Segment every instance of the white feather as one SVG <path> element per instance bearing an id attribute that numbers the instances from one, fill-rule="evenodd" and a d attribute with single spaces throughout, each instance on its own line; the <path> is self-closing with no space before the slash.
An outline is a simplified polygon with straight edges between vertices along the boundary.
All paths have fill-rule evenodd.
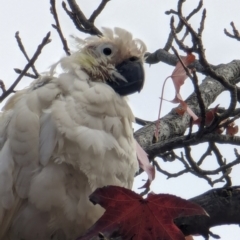
<path id="1" fill-rule="evenodd" d="M 6 209 L 10 209 L 12 206 L 14 202 L 13 189 L 12 190 L 13 184 L 13 175 L 12 175 L 14 167 L 14 164 L 11 152 L 9 145 L 9 141 L 7 141 L 4 146 L 0 153 L 0 191 L 1 201 L 2 207 Z"/>
<path id="2" fill-rule="evenodd" d="M 57 129 L 52 119 L 51 114 L 52 113 L 45 113 L 41 116 L 40 121 L 40 134 L 39 139 L 40 137 L 39 156 L 39 160 L 42 165 L 45 166 L 47 165 L 51 157 L 55 147 L 57 143 L 58 137 Z"/>

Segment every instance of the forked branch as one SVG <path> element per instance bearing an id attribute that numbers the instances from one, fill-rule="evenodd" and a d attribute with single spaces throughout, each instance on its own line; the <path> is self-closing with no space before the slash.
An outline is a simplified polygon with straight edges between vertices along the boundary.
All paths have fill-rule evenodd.
<path id="1" fill-rule="evenodd" d="M 98 36 L 102 35 L 101 31 L 94 25 L 95 18 L 96 19 L 106 6 L 106 4 L 111 0 L 102 0 L 102 1 L 95 11 L 92 14 L 88 20 L 78 5 L 75 0 L 67 0 L 68 3 L 71 10 L 68 9 L 66 3 L 62 1 L 62 5 L 64 9 L 68 15 L 72 20 L 78 30 L 84 33 L 86 33 L 92 35 L 98 35 Z"/>
<path id="2" fill-rule="evenodd" d="M 240 41 L 240 36 L 239 32 L 235 26 L 234 22 L 231 22 L 230 24 L 232 27 L 232 31 L 233 33 L 228 32 L 227 29 L 224 29 L 224 33 L 229 37 L 238 40 L 236 41 Z"/>
<path id="3" fill-rule="evenodd" d="M 58 15 L 56 9 L 56 5 L 55 0 L 50 0 L 51 7 L 50 10 L 51 14 L 52 14 L 56 24 L 52 24 L 52 26 L 58 33 L 60 38 L 63 45 L 63 48 L 66 54 L 66 55 L 70 55 L 70 52 L 67 41 L 64 36 L 62 32 L 62 30 L 59 22 Z"/>
<path id="4" fill-rule="evenodd" d="M 1 102 L 12 93 L 13 93 L 15 88 L 17 85 L 25 75 L 29 69 L 30 68 L 33 66 L 38 57 L 41 53 L 42 49 L 51 41 L 50 38 L 50 31 L 43 39 L 42 41 L 37 48 L 33 56 L 28 62 L 24 68 L 21 72 L 20 74 L 10 87 L 5 91 L 3 91 L 2 95 L 0 97 L 0 102 Z"/>

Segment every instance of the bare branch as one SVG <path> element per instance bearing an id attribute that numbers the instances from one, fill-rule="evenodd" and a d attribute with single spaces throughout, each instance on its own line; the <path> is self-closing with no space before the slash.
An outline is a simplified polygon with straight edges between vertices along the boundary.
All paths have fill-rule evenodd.
<path id="1" fill-rule="evenodd" d="M 149 121 L 136 117 L 135 116 L 135 120 L 137 124 L 144 126 L 152 122 L 150 121 Z"/>
<path id="2" fill-rule="evenodd" d="M 204 26 L 206 18 L 206 9 L 204 9 L 202 13 L 202 18 L 200 22 L 200 26 L 198 30 L 198 34 L 201 38 L 204 28 Z"/>
<path id="3" fill-rule="evenodd" d="M 231 22 L 230 24 L 232 27 L 233 34 L 229 33 L 226 28 L 225 30 L 224 28 L 224 32 L 228 37 L 236 39 L 238 41 L 240 41 L 240 36 L 239 32 L 236 28 L 234 22 Z"/>
<path id="4" fill-rule="evenodd" d="M 36 51 L 33 56 L 26 65 L 24 69 L 23 69 L 21 73 L 11 86 L 4 92 L 3 93 L 0 97 L 0 102 L 1 102 L 8 96 L 15 91 L 14 90 L 14 89 L 21 80 L 23 76 L 27 73 L 28 69 L 32 67 L 32 66 L 35 62 L 40 54 L 45 45 L 49 43 L 52 40 L 48 39 L 50 38 L 50 31 L 43 39 L 41 43 L 38 47 Z"/>
<path id="5" fill-rule="evenodd" d="M 92 19 L 87 19 L 85 15 L 83 13 L 80 8 L 77 4 L 75 0 L 67 0 L 69 5 L 71 9 L 71 11 L 67 9 L 65 1 L 61 4 L 68 15 L 72 20 L 78 30 L 82 32 L 87 33 L 91 35 L 96 35 L 101 36 L 102 34 L 100 30 L 94 25 L 94 21 L 95 19 L 100 13 L 106 5 L 108 1 L 104 0 L 100 3 L 99 7 L 95 11 L 90 18 Z"/>
<path id="6" fill-rule="evenodd" d="M 167 151 L 171 151 L 169 150 L 181 148 L 185 146 L 191 146 L 196 145 L 198 144 L 212 141 L 217 143 L 224 144 L 229 144 L 236 145 L 240 146 L 240 137 L 238 136 L 222 135 L 215 133 L 211 133 L 202 135 L 200 139 L 196 137 L 197 133 L 191 134 L 191 138 L 187 138 L 186 136 L 177 137 L 173 138 L 163 141 L 155 143 L 151 145 L 145 147 L 144 150 L 149 154 L 150 158 L 157 156 L 161 153 Z"/>
<path id="7" fill-rule="evenodd" d="M 222 161 L 222 156 L 220 152 L 216 146 L 209 143 L 209 146 L 207 150 L 200 159 L 199 161 L 195 162 L 191 155 L 191 148 L 187 146 L 188 147 L 184 147 L 185 151 L 185 158 L 181 152 L 181 157 L 177 157 L 174 161 L 178 160 L 182 163 L 184 168 L 178 172 L 174 173 L 171 172 L 171 173 L 167 171 L 162 169 L 156 160 L 153 160 L 153 165 L 156 167 L 157 171 L 158 171 L 167 176 L 167 178 L 173 178 L 178 177 L 186 173 L 190 173 L 197 176 L 197 177 L 205 179 L 208 183 L 212 186 L 217 183 L 226 181 L 226 185 L 230 186 L 231 184 L 231 180 L 229 176 L 231 172 L 231 167 L 237 165 L 235 164 L 240 164 L 240 160 L 239 156 L 238 158 L 229 163 L 224 162 L 226 161 Z M 216 159 L 219 165 L 219 167 L 213 170 L 204 170 L 200 168 L 200 166 L 205 158 L 207 156 L 211 154 L 211 151 L 213 151 L 216 157 Z M 222 172 L 222 175 L 218 178 L 214 180 L 209 176 L 213 175 L 217 175 Z"/>
<path id="8" fill-rule="evenodd" d="M 194 9 L 192 11 L 186 18 L 188 20 L 193 16 L 200 11 L 203 6 L 203 0 L 200 0 L 198 6 Z"/>
<path id="9" fill-rule="evenodd" d="M 23 75 L 31 78 L 36 79 L 39 77 L 30 73 L 26 73 Z M 17 68 L 14 68 L 14 71 L 19 74 L 23 73 L 21 72 L 23 71 Z"/>
<path id="10" fill-rule="evenodd" d="M 187 161 L 191 167 L 192 170 L 191 173 L 201 178 L 203 178 L 211 185 L 209 186 L 213 186 L 213 182 L 212 182 L 211 178 L 207 177 L 208 173 L 207 173 L 199 167 L 195 161 L 193 159 L 191 155 L 191 148 L 188 146 L 186 146 L 185 148 L 184 146 L 185 154 Z"/>
<path id="11" fill-rule="evenodd" d="M 154 159 L 153 164 L 159 172 L 167 176 L 168 179 L 178 177 L 184 174 L 189 172 L 189 167 L 176 173 L 170 173 L 167 171 L 163 170 L 160 166 L 157 161 L 156 162 Z"/>
<path id="12" fill-rule="evenodd" d="M 50 0 L 51 7 L 50 10 L 51 14 L 52 14 L 56 24 L 57 25 L 53 24 L 52 23 L 52 27 L 58 32 L 60 38 L 63 45 L 63 48 L 66 54 L 69 55 L 70 55 L 70 51 L 68 46 L 67 41 L 63 35 L 60 24 L 59 22 L 57 13 L 55 4 L 55 0 Z"/>
<path id="13" fill-rule="evenodd" d="M 19 35 L 19 31 L 18 30 L 15 34 L 15 37 L 17 41 L 19 47 L 21 51 L 29 63 L 30 60 L 22 43 L 21 39 Z M 34 63 L 31 67 L 35 75 L 35 78 L 38 78 L 39 76 L 39 74 L 36 69 L 34 65 Z"/>
<path id="14" fill-rule="evenodd" d="M 240 189 L 239 185 L 234 187 L 227 187 L 215 189 L 209 191 L 191 199 L 190 200 L 198 204 L 204 208 L 208 213 L 210 215 L 210 219 L 209 226 L 215 226 L 225 224 L 239 224 L 240 220 L 240 210 L 239 205 Z"/>
<path id="15" fill-rule="evenodd" d="M 217 161 L 220 167 L 221 166 L 226 166 L 226 161 L 223 161 L 223 157 L 219 150 L 215 144 L 216 143 L 210 142 L 209 141 L 209 145 L 214 153 L 216 157 Z M 227 169 L 223 169 L 222 171 L 223 175 L 223 179 L 227 180 L 226 181 L 226 185 L 224 186 L 228 187 L 226 186 L 230 186 L 232 185 L 231 180 L 231 178 L 229 176 L 230 173 L 229 168 Z"/>
<path id="16" fill-rule="evenodd" d="M 174 66 L 176 65 L 178 60 L 176 56 L 173 54 L 168 53 L 166 50 L 162 49 L 159 49 L 152 53 L 149 53 L 149 52 L 145 54 L 146 60 L 144 61 L 148 64 L 156 64 L 160 62 L 163 62 L 169 65 Z M 188 67 L 193 68 L 195 68 L 197 72 L 199 72 L 205 75 L 207 75 L 207 73 L 205 69 L 200 63 L 198 60 L 196 60 Z M 218 66 L 211 65 L 210 63 L 210 67 L 215 70 L 217 67 Z"/>
<path id="17" fill-rule="evenodd" d="M 193 77 L 191 79 L 193 83 L 194 87 L 194 90 L 197 96 L 199 103 L 200 112 L 201 120 L 199 128 L 197 135 L 197 137 L 201 137 L 201 136 L 203 133 L 205 124 L 206 114 L 204 102 L 202 98 L 201 93 L 199 89 L 198 80 L 198 78 L 196 74 L 195 69 L 194 69 L 192 73 L 193 73 Z"/>
<path id="18" fill-rule="evenodd" d="M 7 91 L 6 90 L 4 82 L 1 80 L 0 81 L 0 87 L 3 93 Z"/>
<path id="19" fill-rule="evenodd" d="M 173 41 L 174 39 L 172 29 L 169 35 L 168 39 L 163 49 L 166 51 L 168 51 L 172 46 Z M 203 4 L 202 0 L 201 0 L 196 8 L 191 11 L 193 12 L 190 12 L 187 18 L 187 20 L 188 20 L 197 13 L 199 12 L 203 5 Z M 176 33 L 180 33 L 182 30 L 184 25 L 183 24 L 180 20 L 178 24 L 178 25 L 175 30 Z M 184 1 L 179 1 L 178 6 L 178 11 L 182 12 L 182 6 Z M 165 12 L 167 15 L 172 14 L 176 14 L 179 12 L 172 10 L 170 10 Z M 182 42 L 185 39 L 188 34 L 188 31 L 186 31 L 182 39 Z"/>
<path id="20" fill-rule="evenodd" d="M 92 14 L 88 20 L 89 22 L 94 23 L 95 20 L 101 12 L 102 12 L 106 5 L 110 0 L 102 0 L 102 1 L 98 7 Z"/>

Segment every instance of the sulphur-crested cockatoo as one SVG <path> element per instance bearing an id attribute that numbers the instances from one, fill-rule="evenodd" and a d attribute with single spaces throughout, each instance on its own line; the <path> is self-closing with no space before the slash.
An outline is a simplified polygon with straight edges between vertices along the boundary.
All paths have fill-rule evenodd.
<path id="1" fill-rule="evenodd" d="M 103 37 L 91 37 L 84 40 L 76 39 L 79 49 L 70 56 L 62 58 L 49 72 L 35 81 L 27 88 L 18 92 L 8 100 L 1 113 L 0 128 L 0 240 L 73 240 L 85 232 L 102 214 L 104 210 L 100 206 L 95 206 L 89 201 L 88 197 L 96 188 L 108 185 L 114 185 L 131 188 L 134 176 L 138 168 L 132 125 L 134 118 L 124 96 L 141 90 L 144 81 L 143 60 L 146 49 L 144 44 L 138 39 L 133 39 L 131 33 L 117 27 L 113 31 L 105 28 Z M 56 76 L 55 68 L 58 64 L 63 68 L 62 73 Z"/>

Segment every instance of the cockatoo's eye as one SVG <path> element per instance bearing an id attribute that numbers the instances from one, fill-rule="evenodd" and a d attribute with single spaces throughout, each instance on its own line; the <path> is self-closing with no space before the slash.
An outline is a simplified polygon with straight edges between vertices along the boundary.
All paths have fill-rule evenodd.
<path id="1" fill-rule="evenodd" d="M 96 48 L 98 49 L 96 49 L 99 54 L 102 55 L 107 56 L 105 57 L 110 57 L 114 54 L 116 53 L 116 49 L 114 47 L 111 43 L 105 43 L 101 44 L 101 45 Z"/>
<path id="2" fill-rule="evenodd" d="M 107 56 L 111 55 L 112 51 L 111 48 L 107 47 L 103 49 L 103 53 Z"/>

